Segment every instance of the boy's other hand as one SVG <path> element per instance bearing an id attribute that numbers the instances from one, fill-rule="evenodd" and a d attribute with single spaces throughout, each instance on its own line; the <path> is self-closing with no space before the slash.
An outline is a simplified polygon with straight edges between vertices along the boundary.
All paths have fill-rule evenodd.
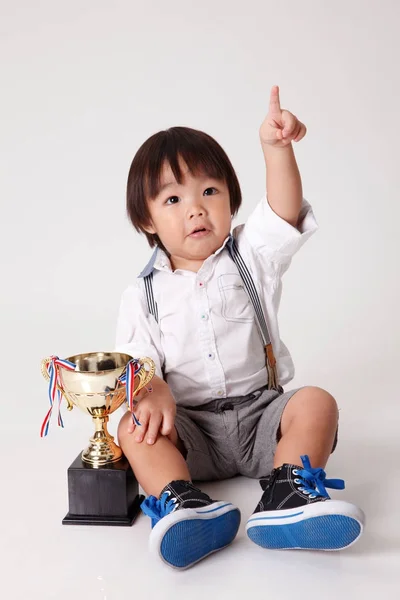
<path id="1" fill-rule="evenodd" d="M 128 425 L 128 433 L 134 433 L 134 438 L 136 442 L 140 443 L 146 438 L 147 444 L 153 444 L 156 440 L 159 433 L 166 436 L 170 434 L 173 430 L 176 412 L 176 404 L 168 385 L 164 380 L 156 376 L 151 380 L 152 392 L 148 393 L 145 389 L 138 396 L 138 402 L 134 410 L 135 417 L 141 426 L 136 425 L 133 421 Z"/>
<path id="2" fill-rule="evenodd" d="M 290 145 L 292 141 L 299 142 L 305 135 L 307 130 L 305 125 L 299 121 L 295 115 L 288 111 L 281 109 L 280 103 L 279 90 L 279 86 L 273 86 L 270 97 L 269 111 L 262 124 L 259 131 L 261 144 L 282 148 Z"/>

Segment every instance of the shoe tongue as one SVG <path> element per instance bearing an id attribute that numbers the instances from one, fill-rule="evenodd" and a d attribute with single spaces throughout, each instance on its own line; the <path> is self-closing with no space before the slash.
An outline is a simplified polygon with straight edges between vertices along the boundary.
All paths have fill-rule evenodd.
<path id="1" fill-rule="evenodd" d="M 199 491 L 190 481 L 180 480 L 174 480 L 165 486 L 161 492 L 159 498 L 161 499 L 162 495 L 167 491 L 171 492 L 175 497 L 180 496 L 186 492 L 190 491 Z"/>
<path id="2" fill-rule="evenodd" d="M 281 471 L 279 479 L 292 479 L 296 477 L 297 476 L 293 473 L 293 469 L 299 471 L 303 470 L 303 467 L 293 464 L 289 464 L 285 463 L 281 468 Z"/>
<path id="3" fill-rule="evenodd" d="M 304 470 L 304 467 L 298 466 L 300 465 L 288 464 L 284 464 L 281 468 L 282 470 L 279 478 L 277 479 L 292 479 L 296 478 L 296 476 L 293 472 L 294 469 L 298 471 L 299 472 Z M 301 480 L 308 483 L 308 484 L 314 488 L 315 487 L 311 474 L 310 475 L 310 479 L 304 478 L 306 477 L 301 477 Z"/>
<path id="4" fill-rule="evenodd" d="M 303 467 L 295 464 L 290 464 L 284 463 L 286 464 L 282 465 L 282 470 L 283 468 L 287 469 L 287 472 L 292 472 L 294 468 L 295 469 L 299 471 L 303 469 Z"/>
<path id="5" fill-rule="evenodd" d="M 298 466 L 286 463 L 281 466 L 273 469 L 269 476 L 263 477 L 260 480 L 260 484 L 263 491 L 265 491 L 269 485 L 269 484 L 279 480 L 284 480 L 293 479 L 293 472 L 292 474 L 293 469 L 301 469 Z"/>
<path id="6" fill-rule="evenodd" d="M 281 466 L 273 470 L 271 477 L 275 471 L 277 472 L 275 476 L 277 481 L 288 480 L 292 480 L 297 477 L 293 472 L 293 470 L 301 471 L 304 468 L 297 465 L 285 463 Z"/>

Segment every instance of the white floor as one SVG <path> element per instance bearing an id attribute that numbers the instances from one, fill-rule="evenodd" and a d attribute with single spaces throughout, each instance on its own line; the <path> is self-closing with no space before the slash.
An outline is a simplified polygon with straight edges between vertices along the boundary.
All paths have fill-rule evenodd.
<path id="1" fill-rule="evenodd" d="M 259 482 L 242 478 L 204 485 L 204 489 L 216 499 L 229 499 L 242 509 L 242 523 L 239 534 L 233 545 L 184 572 L 175 572 L 148 556 L 147 545 L 150 521 L 142 514 L 132 528 L 62 526 L 61 521 L 67 511 L 66 469 L 90 435 L 91 423 L 76 411 L 66 416 L 64 431 L 53 425 L 46 439 L 39 439 L 38 431 L 45 403 L 42 386 L 36 397 L 38 427 L 2 430 L 1 444 L 10 458 L 3 467 L 1 497 L 1 599 L 49 599 L 122 600 L 134 598 L 177 598 L 182 594 L 191 598 L 209 597 L 216 598 L 268 597 L 283 600 L 295 597 L 346 598 L 363 597 L 398 598 L 400 583 L 400 481 L 398 419 L 391 418 L 397 400 L 381 389 L 383 401 L 378 403 L 376 393 L 354 395 L 354 402 L 365 409 L 359 414 L 348 398 L 341 412 L 340 443 L 327 468 L 328 476 L 346 479 L 346 490 L 333 495 L 360 505 L 367 514 L 367 526 L 361 542 L 346 551 L 334 553 L 278 552 L 265 551 L 254 545 L 245 536 L 244 525 L 260 496 Z"/>

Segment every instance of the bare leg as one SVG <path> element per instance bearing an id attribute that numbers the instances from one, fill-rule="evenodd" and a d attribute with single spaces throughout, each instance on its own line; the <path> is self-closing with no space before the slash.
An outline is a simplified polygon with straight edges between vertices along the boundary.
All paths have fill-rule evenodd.
<path id="1" fill-rule="evenodd" d="M 285 463 L 289 464 L 302 465 L 300 455 L 308 454 L 312 467 L 325 467 L 332 449 L 338 422 L 338 411 L 335 399 L 326 391 L 317 387 L 307 387 L 296 392 L 286 405 L 281 421 L 281 437 L 276 450 L 274 461 L 274 467 L 278 467 Z"/>
<path id="2" fill-rule="evenodd" d="M 175 428 L 169 437 L 159 436 L 157 440 L 153 445 L 149 445 L 144 441 L 140 443 L 136 442 L 133 434 L 127 432 L 128 424 L 132 417 L 129 411 L 121 419 L 118 428 L 118 437 L 120 445 L 132 468 L 139 483 L 145 491 L 147 495 L 153 495 L 158 497 L 165 486 L 173 480 L 181 480 L 190 481 L 191 479 L 186 462 L 181 452 L 178 448 L 179 439 Z"/>

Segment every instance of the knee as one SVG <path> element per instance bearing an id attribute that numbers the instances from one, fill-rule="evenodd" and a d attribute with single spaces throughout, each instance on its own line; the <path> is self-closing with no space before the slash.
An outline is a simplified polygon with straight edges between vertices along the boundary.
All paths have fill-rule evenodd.
<path id="1" fill-rule="evenodd" d="M 338 420 L 338 407 L 335 398 L 327 391 L 321 388 L 313 386 L 309 386 L 301 389 L 293 396 L 289 402 L 288 408 L 292 415 L 290 416 L 301 416 L 307 413 L 315 415 L 322 415 Z"/>
<path id="2" fill-rule="evenodd" d="M 319 424 L 324 423 L 335 431 L 338 423 L 338 409 L 336 401 L 333 396 L 323 389 L 318 387 L 309 386 L 301 389 L 292 396 L 284 409 L 281 421 L 280 428 L 281 435 L 284 435 L 291 426 L 295 424 L 301 424 L 302 427 L 306 423 L 313 428 Z"/>
<path id="3" fill-rule="evenodd" d="M 338 407 L 335 398 L 327 391 L 319 387 L 313 386 L 308 386 L 299 391 L 303 393 L 303 401 L 308 405 L 311 410 L 316 410 L 325 414 L 338 417 Z"/>

